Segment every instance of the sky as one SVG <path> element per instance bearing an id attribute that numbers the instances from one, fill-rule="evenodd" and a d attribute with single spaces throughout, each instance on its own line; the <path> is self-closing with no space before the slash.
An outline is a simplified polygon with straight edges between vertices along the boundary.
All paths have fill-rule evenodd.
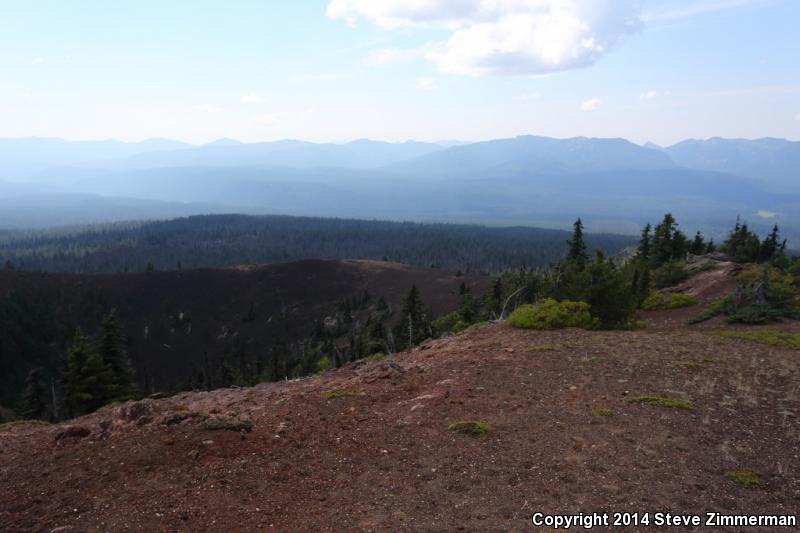
<path id="1" fill-rule="evenodd" d="M 0 0 L 0 138 L 29 136 L 136 141 L 156 137 L 203 143 L 226 137 L 251 142 L 292 138 L 328 143 L 365 138 L 392 141 L 480 140 L 521 135 L 616 137 L 668 145 L 687 138 L 771 136 L 800 140 L 800 2 L 796 0 L 172 0 L 74 0 Z"/>

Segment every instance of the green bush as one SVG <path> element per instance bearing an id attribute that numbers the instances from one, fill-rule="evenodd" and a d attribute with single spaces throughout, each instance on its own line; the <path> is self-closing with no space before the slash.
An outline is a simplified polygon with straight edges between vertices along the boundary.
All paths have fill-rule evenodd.
<path id="1" fill-rule="evenodd" d="M 695 297 L 684 293 L 660 292 L 653 292 L 646 298 L 641 307 L 644 310 L 654 310 L 675 309 L 693 306 L 700 302 Z"/>
<path id="2" fill-rule="evenodd" d="M 711 319 L 724 313 L 732 304 L 734 297 L 732 293 L 707 306 L 705 310 L 699 315 L 688 320 L 687 323 L 690 325 L 701 323 Z"/>
<path id="3" fill-rule="evenodd" d="M 458 333 L 465 330 L 470 327 L 471 323 L 463 319 L 461 314 L 457 311 L 455 311 L 444 315 L 434 320 L 432 324 L 435 332 L 439 335 L 444 335 Z"/>
<path id="4" fill-rule="evenodd" d="M 757 331 L 737 331 L 719 332 L 720 336 L 743 339 L 775 347 L 795 349 L 800 350 L 800 333 L 793 333 L 776 330 L 766 330 L 762 329 Z"/>
<path id="5" fill-rule="evenodd" d="M 509 318 L 509 324 L 514 327 L 526 329 L 549 330 L 572 327 L 589 329 L 596 326 L 596 322 L 590 314 L 590 306 L 584 302 L 577 302 L 566 300 L 561 302 L 551 299 L 546 299 L 535 305 L 523 305 L 516 309 Z"/>
<path id="6" fill-rule="evenodd" d="M 685 268 L 685 263 L 678 261 L 671 261 L 654 270 L 652 276 L 653 282 L 656 288 L 663 288 L 673 286 L 687 280 L 690 276 L 688 272 Z"/>

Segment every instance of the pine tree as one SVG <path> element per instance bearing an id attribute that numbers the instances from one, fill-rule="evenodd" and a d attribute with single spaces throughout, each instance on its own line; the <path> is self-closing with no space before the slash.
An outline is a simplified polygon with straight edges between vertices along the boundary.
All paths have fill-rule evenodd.
<path id="1" fill-rule="evenodd" d="M 697 231 L 693 241 L 690 247 L 689 252 L 693 255 L 702 255 L 706 251 L 707 245 L 700 231 Z"/>
<path id="2" fill-rule="evenodd" d="M 656 226 L 652 237 L 651 250 L 649 260 L 651 267 L 657 268 L 669 262 L 680 261 L 684 260 L 686 255 L 689 251 L 690 246 L 690 242 L 686 236 L 677 228 L 678 225 L 674 217 L 671 213 L 666 213 L 661 223 Z"/>
<path id="3" fill-rule="evenodd" d="M 758 236 L 749 230 L 748 225 L 737 218 L 735 226 L 721 246 L 721 251 L 733 259 L 733 261 L 743 263 L 758 261 L 762 252 L 762 244 Z"/>
<path id="4" fill-rule="evenodd" d="M 116 310 L 112 310 L 102 320 L 99 329 L 99 336 L 97 344 L 97 354 L 112 372 L 114 387 L 114 398 L 120 400 L 129 399 L 135 396 L 136 392 L 133 370 L 125 347 L 124 336 L 116 318 Z"/>
<path id="5" fill-rule="evenodd" d="M 46 416 L 48 392 L 44 381 L 44 377 L 42 368 L 34 368 L 27 375 L 25 388 L 23 392 L 22 399 L 21 413 L 24 419 L 44 419 Z"/>
<path id="6" fill-rule="evenodd" d="M 430 326 L 430 314 L 423 303 L 418 288 L 414 284 L 409 291 L 404 301 L 402 311 L 401 318 L 395 327 L 395 338 L 398 349 L 409 348 L 421 341 L 429 336 Z"/>
<path id="7" fill-rule="evenodd" d="M 758 261 L 761 262 L 768 262 L 783 254 L 785 247 L 785 241 L 781 243 L 778 226 L 775 224 L 771 232 L 762 242 L 760 247 Z"/>
<path id="8" fill-rule="evenodd" d="M 67 366 L 63 379 L 65 402 L 72 416 L 78 416 L 91 412 L 108 403 L 114 398 L 115 385 L 113 373 L 100 356 L 92 352 L 88 342 L 81 330 L 77 329 L 68 354 Z"/>
<path id="9" fill-rule="evenodd" d="M 572 238 L 566 241 L 568 248 L 568 252 L 566 260 L 567 264 L 573 264 L 582 267 L 588 262 L 587 247 L 583 237 L 583 233 L 584 225 L 579 217 L 573 225 L 573 233 Z"/>
<path id="10" fill-rule="evenodd" d="M 638 249 L 638 254 L 641 259 L 647 261 L 649 258 L 651 250 L 651 226 L 648 222 L 644 228 L 641 233 L 641 237 Z"/>

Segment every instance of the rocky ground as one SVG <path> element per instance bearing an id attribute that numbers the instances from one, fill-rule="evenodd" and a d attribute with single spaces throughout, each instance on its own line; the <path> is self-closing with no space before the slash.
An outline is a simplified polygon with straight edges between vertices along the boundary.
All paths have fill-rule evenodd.
<path id="1" fill-rule="evenodd" d="M 800 360 L 798 352 L 715 335 L 724 326 L 718 321 L 691 327 L 669 318 L 700 310 L 651 313 L 650 329 L 606 332 L 571 330 L 544 332 L 517 330 L 501 324 L 483 326 L 382 361 L 361 361 L 314 378 L 246 388 L 193 393 L 108 407 L 87 417 L 50 427 L 20 425 L 0 430 L 0 531 L 187 531 L 528 531 L 533 512 L 562 513 L 605 511 L 704 513 L 795 513 L 800 503 L 800 420 Z M 725 475 L 745 468 L 759 471 L 761 484 L 745 488 Z M 447 428 L 462 419 L 491 425 L 488 433 L 473 436 Z M 680 408 L 637 402 L 641 395 L 689 401 Z M 778 324 L 778 329 L 797 329 L 795 324 Z"/>

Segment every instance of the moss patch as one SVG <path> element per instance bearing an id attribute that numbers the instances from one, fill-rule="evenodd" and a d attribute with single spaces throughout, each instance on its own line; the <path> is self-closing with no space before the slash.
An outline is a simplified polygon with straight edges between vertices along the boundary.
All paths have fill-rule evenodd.
<path id="1" fill-rule="evenodd" d="M 644 310 L 653 310 L 676 309 L 693 306 L 699 303 L 698 299 L 693 296 L 683 293 L 661 292 L 653 292 L 642 304 L 641 308 Z"/>
<path id="2" fill-rule="evenodd" d="M 715 333 L 718 335 L 729 338 L 736 338 L 776 347 L 794 349 L 800 350 L 800 333 L 791 333 L 777 330 L 764 329 L 755 331 L 728 331 Z"/>
<path id="3" fill-rule="evenodd" d="M 533 352 L 537 352 L 554 351 L 561 349 L 561 346 L 554 344 L 543 344 L 539 345 L 534 345 L 527 348 L 527 351 Z"/>
<path id="4" fill-rule="evenodd" d="M 17 420 L 4 423 L 0 424 L 0 431 L 16 426 L 21 425 L 34 425 L 47 426 L 52 424 L 48 421 L 35 419 L 29 419 L 25 420 Z"/>
<path id="5" fill-rule="evenodd" d="M 324 394 L 324 397 L 329 400 L 353 396 L 351 392 L 343 390 L 339 390 L 335 391 L 332 391 Z"/>
<path id="6" fill-rule="evenodd" d="M 572 327 L 588 329 L 596 325 L 589 312 L 590 307 L 587 303 L 564 300 L 560 302 L 552 299 L 546 299 L 535 305 L 523 305 L 517 308 L 510 316 L 508 321 L 511 326 L 524 329 L 551 330 Z"/>
<path id="7" fill-rule="evenodd" d="M 599 417 L 608 417 L 613 416 L 614 412 L 609 408 L 603 407 L 599 407 L 592 410 L 593 417 L 594 416 Z"/>
<path id="8" fill-rule="evenodd" d="M 493 428 L 489 424 L 478 421 L 459 421 L 449 425 L 448 429 L 452 431 L 475 436 L 479 436 L 491 432 Z"/>
<path id="9" fill-rule="evenodd" d="M 631 403 L 643 403 L 651 405 L 655 405 L 664 407 L 682 409 L 693 411 L 695 407 L 692 402 L 686 400 L 662 397 L 658 396 L 650 396 L 646 395 L 635 397 L 630 400 Z"/>
<path id="10" fill-rule="evenodd" d="M 762 485 L 761 474 L 758 470 L 749 468 L 745 469 L 742 469 L 725 473 L 725 477 L 744 487 L 754 487 Z"/>

